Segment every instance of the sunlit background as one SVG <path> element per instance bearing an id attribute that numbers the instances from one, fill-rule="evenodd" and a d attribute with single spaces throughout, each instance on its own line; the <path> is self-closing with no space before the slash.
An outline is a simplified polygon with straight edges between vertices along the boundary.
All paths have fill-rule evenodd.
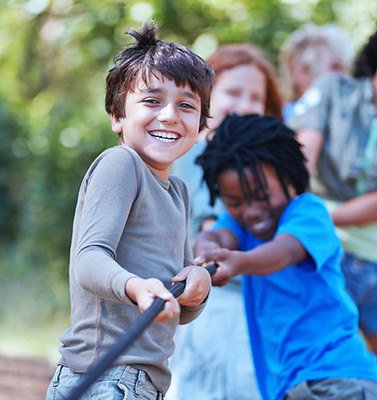
<path id="1" fill-rule="evenodd" d="M 77 191 L 82 177 L 93 158 L 105 148 L 116 144 L 116 136 L 111 132 L 109 119 L 104 109 L 104 80 L 114 55 L 128 42 L 124 32 L 150 18 L 161 22 L 160 38 L 184 44 L 205 58 L 220 44 L 236 42 L 250 42 L 262 47 L 268 59 L 277 67 L 279 49 L 289 34 L 307 21 L 319 24 L 335 22 L 349 34 L 352 46 L 357 51 L 367 38 L 376 28 L 377 2 L 373 0 L 154 0 L 147 1 L 89 0 L 82 1 L 64 0 L 0 0 L 0 252 L 0 353 L 43 357 L 55 362 L 58 357 L 59 335 L 69 324 L 68 261 L 71 226 Z"/>

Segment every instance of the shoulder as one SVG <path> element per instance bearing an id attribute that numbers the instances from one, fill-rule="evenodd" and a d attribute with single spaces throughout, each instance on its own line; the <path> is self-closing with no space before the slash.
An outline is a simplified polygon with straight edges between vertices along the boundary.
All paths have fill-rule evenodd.
<path id="1" fill-rule="evenodd" d="M 116 181 L 122 182 L 125 179 L 134 179 L 139 180 L 140 172 L 141 169 L 146 167 L 138 154 L 132 149 L 122 146 L 116 146 L 103 151 L 93 162 L 86 173 L 85 180 L 87 185 L 95 176 L 97 183 L 101 181 L 110 183 Z"/>
<path id="2" fill-rule="evenodd" d="M 129 148 L 122 146 L 114 146 L 116 147 L 109 148 L 102 152 L 94 161 L 91 166 L 92 170 L 98 167 L 98 166 L 110 168 L 114 171 L 118 170 L 122 170 L 126 167 L 133 166 L 136 170 L 143 166 L 143 162 L 139 155 L 133 150 Z"/>
<path id="3" fill-rule="evenodd" d="M 118 165 L 122 165 L 131 163 L 135 165 L 139 165 L 143 163 L 140 157 L 137 152 L 130 148 L 123 146 L 115 146 L 110 148 L 109 148 L 101 153 L 97 158 L 98 162 L 105 162 L 111 164 Z"/>
<path id="4" fill-rule="evenodd" d="M 318 87 L 324 90 L 329 90 L 329 88 L 344 87 L 353 87 L 358 85 L 358 79 L 356 79 L 351 76 L 345 74 L 337 73 L 330 73 L 321 75 L 315 79 L 311 85 L 311 87 Z"/>
<path id="5" fill-rule="evenodd" d="M 280 219 L 277 234 L 283 233 L 287 233 L 299 240 L 303 246 L 313 258 L 317 266 L 323 265 L 325 261 L 336 255 L 338 257 L 341 253 L 341 243 L 336 233 L 334 224 L 323 200 L 317 196 L 311 193 L 306 193 L 297 197 L 290 202 Z"/>
<path id="6" fill-rule="evenodd" d="M 304 95 L 303 98 L 307 100 L 313 97 L 313 93 L 322 96 L 321 98 L 329 98 L 330 100 L 342 102 L 343 101 L 347 101 L 347 96 L 357 96 L 365 91 L 365 89 L 370 87 L 370 80 L 357 78 L 343 74 L 337 73 L 331 73 L 318 77 Z"/>
<path id="7" fill-rule="evenodd" d="M 186 188 L 186 186 L 183 180 L 179 177 L 174 175 L 170 175 L 169 178 L 170 183 L 175 186 L 181 188 Z"/>
<path id="8" fill-rule="evenodd" d="M 316 195 L 311 193 L 305 193 L 293 198 L 283 212 L 279 221 L 278 230 L 280 233 L 285 230 L 300 231 L 298 232 L 309 230 L 314 234 L 314 230 L 320 232 L 326 230 L 330 233 L 336 232 L 329 212 L 324 201 Z"/>
<path id="9" fill-rule="evenodd" d="M 328 212 L 324 201 L 318 196 L 312 193 L 304 193 L 292 199 L 284 211 L 282 216 L 291 215 L 302 215 L 303 218 L 309 218 L 316 217 L 318 212 L 324 213 L 325 216 Z M 312 211 L 315 211 L 315 214 L 313 215 Z"/>
<path id="10" fill-rule="evenodd" d="M 289 126 L 295 130 L 303 127 L 308 128 L 313 128 L 323 133 L 328 115 L 332 109 L 332 105 L 336 105 L 337 111 L 341 107 L 343 102 L 347 100 L 348 96 L 354 97 L 353 93 L 358 90 L 358 80 L 344 74 L 334 73 L 319 76 L 314 81 L 301 98 L 294 104 L 289 122 Z"/>
<path id="11" fill-rule="evenodd" d="M 313 82 L 301 99 L 304 103 L 308 103 L 310 105 L 321 101 L 323 97 L 337 97 L 344 91 L 352 91 L 358 88 L 359 84 L 358 80 L 354 78 L 344 74 L 336 73 L 331 73 L 317 77 Z"/>
<path id="12" fill-rule="evenodd" d="M 309 204 L 314 205 L 325 208 L 325 204 L 323 200 L 318 196 L 310 192 L 309 192 L 299 195 L 294 198 L 290 204 L 295 205 L 295 204 L 300 205 L 302 206 L 303 204 L 307 205 Z"/>
<path id="13" fill-rule="evenodd" d="M 188 201 L 189 201 L 189 196 L 187 187 L 184 181 L 180 178 L 174 175 L 170 175 L 169 178 L 170 185 L 179 193 L 180 193 L 183 198 Z"/>
<path id="14" fill-rule="evenodd" d="M 279 222 L 278 233 L 290 233 L 297 237 L 304 237 L 313 238 L 317 237 L 322 243 L 331 237 L 336 237 L 335 228 L 330 214 L 323 199 L 312 193 L 304 193 L 291 200 L 290 202 L 282 214 Z"/>

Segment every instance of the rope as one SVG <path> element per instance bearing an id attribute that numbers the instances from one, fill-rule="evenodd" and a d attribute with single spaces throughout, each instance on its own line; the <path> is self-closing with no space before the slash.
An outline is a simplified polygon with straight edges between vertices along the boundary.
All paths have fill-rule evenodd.
<path id="1" fill-rule="evenodd" d="M 75 387 L 66 399 L 69 400 L 79 400 L 81 397 L 98 378 L 111 366 L 118 356 L 128 348 L 158 315 L 163 309 L 166 301 L 160 298 L 156 298 L 148 309 L 137 318 L 126 332 L 124 332 L 117 342 L 114 343 L 110 348 L 107 354 L 97 363 L 89 369 L 83 381 L 79 385 Z M 186 285 L 186 281 L 181 281 L 171 286 L 169 290 L 173 295 L 176 298 L 183 293 Z M 206 267 L 211 276 L 215 274 L 217 268 L 217 264 L 211 264 Z"/>

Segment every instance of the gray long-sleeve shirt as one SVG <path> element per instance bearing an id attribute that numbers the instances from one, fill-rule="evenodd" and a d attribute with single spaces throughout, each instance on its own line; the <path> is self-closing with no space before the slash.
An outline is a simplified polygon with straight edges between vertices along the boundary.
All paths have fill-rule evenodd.
<path id="1" fill-rule="evenodd" d="M 186 187 L 180 179 L 172 176 L 166 182 L 148 169 L 136 152 L 124 146 L 117 146 L 103 152 L 92 164 L 86 174 L 80 188 L 73 225 L 70 262 L 71 327 L 62 334 L 61 359 L 59 363 L 68 366 L 73 372 L 83 372 L 106 353 L 111 346 L 140 314 L 138 308 L 125 293 L 125 285 L 128 279 L 136 275 L 143 278 L 158 278 L 169 288 L 172 277 L 185 266 L 194 265 L 189 238 L 189 202 Z M 133 345 L 116 360 L 117 365 L 130 364 L 147 372 L 157 389 L 165 393 L 169 386 L 171 377 L 167 366 L 168 360 L 174 349 L 173 336 L 178 323 L 186 323 L 198 316 L 204 305 L 190 308 L 182 307 L 181 316 L 164 323 L 153 322 Z"/>

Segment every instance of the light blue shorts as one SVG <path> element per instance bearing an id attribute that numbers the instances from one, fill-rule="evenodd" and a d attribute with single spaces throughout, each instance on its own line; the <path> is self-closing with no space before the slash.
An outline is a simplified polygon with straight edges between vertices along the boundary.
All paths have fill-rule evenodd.
<path id="1" fill-rule="evenodd" d="M 363 333 L 368 337 L 369 335 L 377 333 L 377 263 L 365 261 L 347 253 L 346 252 L 342 260 L 342 268 L 346 281 L 346 289 L 358 307 L 359 313 L 359 326 Z"/>
<path id="2" fill-rule="evenodd" d="M 152 384 L 148 376 L 144 371 L 136 369 L 130 366 L 116 366 L 107 370 L 105 374 L 96 381 L 80 399 L 85 400 L 163 400 L 162 394 Z M 68 367 L 58 366 L 50 383 L 46 396 L 46 400 L 62 400 L 66 399 L 74 387 L 78 386 L 84 378 L 85 374 L 71 372 Z"/>
<path id="3" fill-rule="evenodd" d="M 331 400 L 377 400 L 377 381 L 362 380 L 356 379 L 324 379 L 322 380 L 306 381 L 302 382 L 289 390 L 284 400 L 318 400 L 322 399 Z"/>

